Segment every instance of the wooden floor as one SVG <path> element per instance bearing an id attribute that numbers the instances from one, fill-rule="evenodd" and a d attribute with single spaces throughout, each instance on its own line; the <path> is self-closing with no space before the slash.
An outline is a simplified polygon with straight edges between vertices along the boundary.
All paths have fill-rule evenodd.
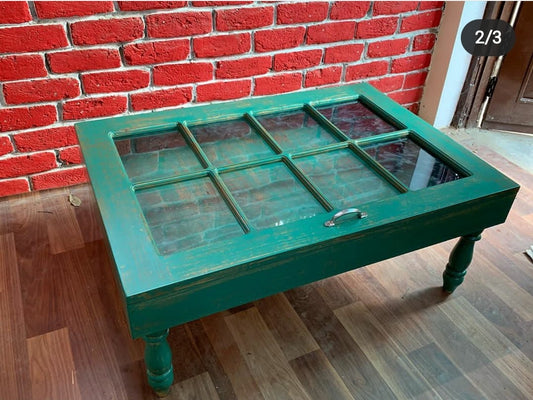
<path id="1" fill-rule="evenodd" d="M 454 241 L 432 247 L 296 289 L 171 329 L 169 339 L 174 356 L 175 380 L 169 399 L 229 400 L 338 399 L 494 399 L 533 399 L 533 265 L 522 252 L 533 243 L 533 176 L 483 147 L 477 153 L 523 185 L 507 223 L 487 230 L 477 247 L 466 281 L 452 296 L 444 297 L 441 291 L 441 275 Z M 0 398 L 13 400 L 154 399 L 145 381 L 142 341 L 130 339 L 90 187 L 85 185 L 0 199 Z M 67 201 L 70 192 L 82 199 L 82 206 L 75 208 Z"/>

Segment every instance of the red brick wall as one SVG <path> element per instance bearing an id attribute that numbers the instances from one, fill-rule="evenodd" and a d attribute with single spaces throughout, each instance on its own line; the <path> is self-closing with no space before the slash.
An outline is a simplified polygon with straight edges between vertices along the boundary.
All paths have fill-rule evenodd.
<path id="1" fill-rule="evenodd" d="M 337 2 L 333 1 L 289 2 L 214 1 L 96 2 L 0 2 L 0 196 L 85 182 L 87 178 L 72 124 L 82 119 L 129 114 L 193 103 L 207 102 L 273 94 L 354 81 L 367 81 L 413 111 L 417 111 L 444 2 Z"/>

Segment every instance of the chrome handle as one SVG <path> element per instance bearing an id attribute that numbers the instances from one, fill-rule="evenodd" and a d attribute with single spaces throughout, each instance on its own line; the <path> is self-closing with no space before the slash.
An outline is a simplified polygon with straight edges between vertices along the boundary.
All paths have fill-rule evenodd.
<path id="1" fill-rule="evenodd" d="M 348 208 L 338 212 L 329 220 L 325 222 L 324 221 L 324 226 L 328 227 L 332 227 L 336 225 L 336 220 L 345 215 L 354 213 L 358 214 L 358 218 L 360 219 L 365 218 L 367 217 L 367 213 L 363 212 L 356 208 Z"/>

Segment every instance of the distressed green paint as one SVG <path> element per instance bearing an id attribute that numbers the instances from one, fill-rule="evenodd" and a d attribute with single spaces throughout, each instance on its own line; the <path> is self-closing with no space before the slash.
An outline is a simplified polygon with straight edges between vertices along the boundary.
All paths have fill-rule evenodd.
<path id="1" fill-rule="evenodd" d="M 451 294 L 463 281 L 466 274 L 466 271 L 473 258 L 474 244 L 481 239 L 481 232 L 474 234 L 461 237 L 455 246 L 450 255 L 449 261 L 443 274 L 443 290 Z"/>
<path id="2" fill-rule="evenodd" d="M 79 140 L 110 245 L 132 335 L 145 338 L 149 349 L 146 360 L 152 387 L 159 391 L 168 385 L 169 352 L 163 339 L 150 339 L 155 332 L 269 295 L 450 239 L 463 236 L 451 257 L 444 278 L 444 290 L 452 291 L 460 283 L 471 258 L 473 243 L 469 235 L 505 221 L 519 186 L 458 144 L 369 85 L 357 84 L 340 87 L 307 91 L 85 122 L 76 124 Z M 147 224 L 137 197 L 169 184 L 192 181 L 206 178 L 214 185 L 228 210 L 242 231 L 229 237 L 222 235 L 204 245 L 162 254 L 154 243 L 154 233 Z M 314 215 L 277 226 L 259 225 L 247 213 L 248 208 L 230 183 L 232 177 L 253 178 L 246 168 L 276 172 L 275 163 L 291 173 L 309 193 Z M 175 131 L 182 134 L 199 161 L 199 170 L 185 172 L 181 175 L 159 176 L 149 181 L 131 182 L 114 143 L 117 139 L 136 138 Z M 461 179 L 417 190 L 411 190 L 392 172 L 375 160 L 367 148 L 407 137 L 461 174 Z M 215 165 L 194 136 L 195 126 L 232 120 L 247 121 L 272 150 L 259 157 L 236 159 L 237 164 Z M 344 205 L 318 177 L 313 177 L 314 163 L 342 162 L 335 152 L 354 155 L 354 165 L 369 169 L 364 174 L 373 189 L 383 187 L 376 196 L 354 196 L 352 205 L 369 214 L 365 219 L 347 218 L 331 229 L 323 226 Z M 303 150 L 293 146 L 289 151 L 261 123 L 268 115 L 306 110 L 334 140 L 319 140 Z M 356 132 L 352 140 L 338 127 L 322 117 L 319 110 L 329 110 L 328 106 L 359 99 L 385 121 L 377 134 Z M 152 376 L 166 375 L 162 384 Z M 297 201 L 291 212 L 299 213 Z M 164 360 L 165 367 L 160 367 L 157 360 Z M 396 126 L 396 131 L 390 132 L 390 124 Z"/>
<path id="3" fill-rule="evenodd" d="M 151 334 L 144 337 L 145 343 L 145 353 L 144 355 L 148 380 L 149 383 L 159 397 L 165 397 L 169 392 L 170 387 L 173 381 L 173 377 L 172 354 L 167 339 L 169 331 L 167 329 L 162 331 Z"/>

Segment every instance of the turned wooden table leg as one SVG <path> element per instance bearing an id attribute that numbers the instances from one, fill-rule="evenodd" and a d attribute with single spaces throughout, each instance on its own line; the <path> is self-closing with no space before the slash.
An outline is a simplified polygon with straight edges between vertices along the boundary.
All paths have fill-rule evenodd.
<path id="1" fill-rule="evenodd" d="M 481 232 L 473 234 L 462 236 L 457 243 L 450 254 L 449 261 L 443 274 L 443 290 L 448 293 L 452 293 L 463 281 L 468 267 L 472 260 L 474 247 L 475 242 L 481 239 Z"/>
<path id="2" fill-rule="evenodd" d="M 168 395 L 174 376 L 173 377 L 172 354 L 167 339 L 169 331 L 167 328 L 166 330 L 151 334 L 144 337 L 145 345 L 145 362 L 147 370 L 148 383 L 159 397 L 163 397 Z"/>

